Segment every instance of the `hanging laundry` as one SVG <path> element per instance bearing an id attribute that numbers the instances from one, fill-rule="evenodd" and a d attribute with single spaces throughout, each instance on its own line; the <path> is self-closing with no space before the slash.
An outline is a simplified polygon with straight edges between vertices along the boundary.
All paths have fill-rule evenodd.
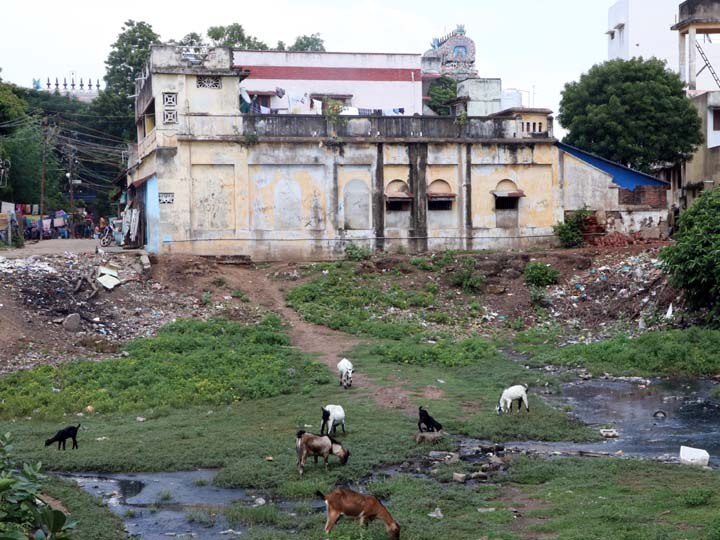
<path id="1" fill-rule="evenodd" d="M 359 115 L 358 108 L 354 107 L 343 107 L 342 112 L 341 110 L 340 115 Z"/>
<path id="2" fill-rule="evenodd" d="M 312 108 L 316 115 L 322 115 L 322 110 L 323 104 L 321 100 L 312 99 Z"/>
<path id="3" fill-rule="evenodd" d="M 254 99 L 250 105 L 250 112 L 253 114 L 261 114 L 261 108 L 260 104 L 256 101 Z"/>
<path id="4" fill-rule="evenodd" d="M 359 115 L 364 116 L 369 116 L 373 115 L 373 109 L 363 108 L 358 108 L 358 111 Z"/>
<path id="5" fill-rule="evenodd" d="M 289 106 L 289 112 L 292 114 L 303 114 L 307 108 L 305 95 L 288 94 Z"/>
<path id="6" fill-rule="evenodd" d="M 382 109 L 382 115 L 385 116 L 396 116 L 398 115 L 395 111 L 394 109 Z"/>
<path id="7" fill-rule="evenodd" d="M 244 102 L 248 103 L 249 104 L 251 103 L 251 99 L 249 95 L 245 89 L 241 87 L 240 90 L 240 95 Z"/>
<path id="8" fill-rule="evenodd" d="M 396 114 L 401 115 L 402 115 L 405 113 L 405 109 L 403 108 L 394 108 L 393 110 Z"/>
<path id="9" fill-rule="evenodd" d="M 284 97 L 285 93 L 285 91 L 283 88 L 277 87 L 275 89 L 275 93 L 278 98 L 280 98 Z"/>
<path id="10" fill-rule="evenodd" d="M 260 113 L 263 114 L 269 114 L 271 113 L 271 109 L 268 107 L 262 106 L 261 104 L 260 109 Z"/>

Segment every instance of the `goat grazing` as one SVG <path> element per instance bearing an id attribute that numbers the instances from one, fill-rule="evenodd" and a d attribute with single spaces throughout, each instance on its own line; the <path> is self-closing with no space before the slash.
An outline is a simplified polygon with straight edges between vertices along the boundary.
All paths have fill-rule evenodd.
<path id="1" fill-rule="evenodd" d="M 313 456 L 316 464 L 318 460 L 318 456 L 322 456 L 324 460 L 326 469 L 328 468 L 328 459 L 330 455 L 338 455 L 341 465 L 345 465 L 350 455 L 350 451 L 344 448 L 339 442 L 328 435 L 317 435 L 300 430 L 296 435 L 297 464 L 298 472 L 302 478 L 304 470 L 305 462 L 308 455 Z"/>
<path id="2" fill-rule="evenodd" d="M 340 377 L 340 383 L 344 389 L 349 389 L 352 385 L 353 365 L 347 358 L 343 358 L 337 365 Z"/>
<path id="3" fill-rule="evenodd" d="M 61 447 L 64 451 L 66 448 L 66 440 L 71 437 L 72 443 L 71 449 L 79 449 L 76 437 L 81 424 L 76 425 L 78 426 L 69 426 L 60 430 L 51 438 L 45 441 L 45 447 L 49 446 L 56 442 L 58 443 L 58 451 Z"/>
<path id="4" fill-rule="evenodd" d="M 338 488 L 325 495 L 318 490 L 316 494 L 324 499 L 327 509 L 327 519 L 324 531 L 329 534 L 340 517 L 344 515 L 351 518 L 360 520 L 361 525 L 365 526 L 370 522 L 378 518 L 383 520 L 390 540 L 400 540 L 400 526 L 394 519 L 377 497 L 370 495 L 364 495 L 346 488 Z"/>
<path id="5" fill-rule="evenodd" d="M 529 412 L 527 393 L 528 386 L 526 385 L 518 385 L 512 386 L 504 390 L 501 395 L 496 408 L 497 414 L 499 415 L 504 412 L 512 412 L 512 405 L 514 401 L 518 400 L 518 411 L 521 411 L 521 406 L 524 402 L 527 412 Z"/>
<path id="6" fill-rule="evenodd" d="M 429 413 L 420 405 L 419 410 L 418 430 L 421 432 L 429 432 L 440 431 L 443 429 L 441 424 L 431 417 Z"/>
<path id="7" fill-rule="evenodd" d="M 341 425 L 343 433 L 345 433 L 345 412 L 342 406 L 336 405 L 328 405 L 322 409 L 322 416 L 321 435 L 325 433 L 335 435 L 337 425 Z"/>

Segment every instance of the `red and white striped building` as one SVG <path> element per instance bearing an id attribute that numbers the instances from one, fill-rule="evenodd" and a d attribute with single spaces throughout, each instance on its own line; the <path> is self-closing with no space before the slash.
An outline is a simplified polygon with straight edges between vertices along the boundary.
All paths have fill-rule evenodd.
<path id="1" fill-rule="evenodd" d="M 276 110 L 280 113 L 317 114 L 317 102 L 325 98 L 335 99 L 352 108 L 389 111 L 395 109 L 402 109 L 404 115 L 422 114 L 422 75 L 420 54 L 257 51 L 247 51 L 235 50 L 233 54 L 233 66 L 250 74 L 240 84 L 251 97 L 255 96 L 260 105 Z M 283 97 L 278 97 L 277 88 L 284 90 Z"/>

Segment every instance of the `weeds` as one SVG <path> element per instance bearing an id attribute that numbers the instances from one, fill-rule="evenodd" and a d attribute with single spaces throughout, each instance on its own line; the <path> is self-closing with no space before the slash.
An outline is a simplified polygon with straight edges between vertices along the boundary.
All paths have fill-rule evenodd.
<path id="1" fill-rule="evenodd" d="M 537 287 L 544 287 L 558 283 L 559 271 L 551 266 L 538 262 L 530 262 L 525 266 L 524 273 L 525 281 L 527 285 Z"/>
<path id="2" fill-rule="evenodd" d="M 201 303 L 205 306 L 209 306 L 212 302 L 212 293 L 209 291 L 207 291 L 202 294 L 201 299 Z"/>
<path id="3" fill-rule="evenodd" d="M 214 286 L 218 288 L 222 288 L 226 286 L 227 282 L 226 278 L 222 277 L 223 276 L 219 276 L 215 278 L 214 278 L 212 282 Z"/>
<path id="4" fill-rule="evenodd" d="M 606 341 L 590 344 L 581 344 L 560 348 L 552 341 L 530 348 L 536 351 L 532 362 L 536 365 L 550 364 L 571 367 L 583 367 L 598 373 L 606 372 L 615 375 L 660 376 L 712 376 L 720 373 L 720 330 L 716 330 L 694 327 L 687 330 L 673 330 L 647 333 L 634 338 L 619 336 Z"/>
<path id="5" fill-rule="evenodd" d="M 231 297 L 234 298 L 238 299 L 245 303 L 246 303 L 250 302 L 250 298 L 240 289 L 236 289 L 231 292 Z"/>
<path id="6" fill-rule="evenodd" d="M 485 278 L 476 271 L 474 258 L 464 258 L 459 263 L 459 268 L 448 274 L 448 281 L 451 286 L 462 289 L 466 293 L 476 293 L 480 291 L 485 282 Z"/>
<path id="7" fill-rule="evenodd" d="M 4 398 L 0 410 L 2 417 L 33 416 L 56 417 L 65 413 L 74 413 L 91 404 L 97 413 L 153 409 L 159 411 L 196 404 L 223 404 L 299 391 L 303 385 L 325 384 L 330 381 L 330 374 L 324 367 L 309 361 L 290 346 L 290 341 L 277 317 L 269 316 L 257 325 L 247 326 L 224 320 L 198 321 L 178 321 L 163 328 L 156 337 L 137 340 L 126 347 L 130 357 L 100 362 L 74 362 L 55 367 L 47 366 L 10 375 L 0 380 L 0 393 Z"/>
<path id="8" fill-rule="evenodd" d="M 352 243 L 348 243 L 345 248 L 345 252 L 347 260 L 358 261 L 365 260 L 371 258 L 372 252 L 369 248 Z"/>

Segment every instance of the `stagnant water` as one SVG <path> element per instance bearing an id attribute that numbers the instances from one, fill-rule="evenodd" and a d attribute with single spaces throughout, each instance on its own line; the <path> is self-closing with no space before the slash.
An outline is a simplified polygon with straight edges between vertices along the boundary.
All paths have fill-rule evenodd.
<path id="1" fill-rule="evenodd" d="M 616 428 L 620 437 L 596 443 L 508 443 L 508 446 L 541 450 L 584 450 L 614 453 L 620 451 L 627 455 L 657 459 L 678 457 L 681 444 L 707 450 L 711 456 L 711 464 L 720 454 L 720 399 L 710 395 L 718 383 L 709 380 L 673 381 L 665 380 L 643 381 L 608 380 L 590 380 L 570 383 L 563 385 L 559 394 L 545 397 L 547 401 L 558 407 L 569 406 L 574 416 L 592 427 L 599 429 L 607 425 Z"/>
<path id="2" fill-rule="evenodd" d="M 102 498 L 113 512 L 122 518 L 128 533 L 144 540 L 166 540 L 170 537 L 179 538 L 225 539 L 236 537 L 244 531 L 240 528 L 234 527 L 235 534 L 229 532 L 230 528 L 221 511 L 222 507 L 236 501 L 240 501 L 249 505 L 256 504 L 256 499 L 240 489 L 222 489 L 211 486 L 215 471 L 199 471 L 138 474 L 88 474 L 66 475 L 89 493 Z M 189 522 L 188 514 L 197 510 L 205 512 L 212 511 L 217 514 L 214 523 Z"/>

